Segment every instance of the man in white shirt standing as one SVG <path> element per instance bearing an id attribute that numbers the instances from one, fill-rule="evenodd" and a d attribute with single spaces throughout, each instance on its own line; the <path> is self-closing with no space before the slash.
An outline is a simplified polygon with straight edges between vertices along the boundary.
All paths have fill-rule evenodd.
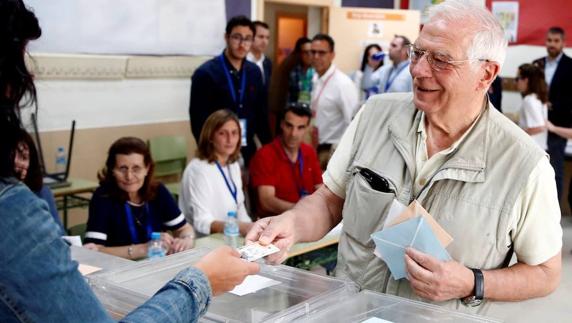
<path id="1" fill-rule="evenodd" d="M 314 129 L 313 141 L 317 144 L 318 156 L 322 170 L 324 170 L 335 147 L 358 109 L 358 92 L 350 78 L 333 64 L 335 56 L 334 48 L 335 44 L 333 39 L 329 35 L 323 34 L 317 34 L 312 40 L 311 48 L 312 64 L 316 72 L 313 81 L 311 107 L 313 114 Z"/>
<path id="2" fill-rule="evenodd" d="M 262 75 L 264 84 L 268 92 L 268 88 L 270 81 L 272 69 L 272 63 L 270 59 L 264 55 L 269 43 L 270 35 L 269 26 L 265 22 L 259 21 L 254 21 L 255 31 L 254 41 L 250 51 L 247 55 L 247 60 L 256 64 L 260 68 Z"/>
<path id="3" fill-rule="evenodd" d="M 401 92 L 412 92 L 412 79 L 409 67 L 410 63 L 409 56 L 409 47 L 411 44 L 410 40 L 406 37 L 401 35 L 395 35 L 394 39 L 391 41 L 389 51 L 389 58 L 394 64 L 383 66 L 380 71 L 380 80 L 378 93 Z"/>

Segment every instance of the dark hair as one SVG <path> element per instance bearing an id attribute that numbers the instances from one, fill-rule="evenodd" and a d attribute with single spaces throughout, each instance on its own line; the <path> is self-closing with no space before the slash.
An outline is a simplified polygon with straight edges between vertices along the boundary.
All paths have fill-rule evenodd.
<path id="1" fill-rule="evenodd" d="M 549 28 L 547 33 L 554 34 L 559 34 L 564 41 L 565 36 L 565 32 L 564 29 L 558 26 L 554 26 Z"/>
<path id="2" fill-rule="evenodd" d="M 143 156 L 145 166 L 149 168 L 142 187 L 138 192 L 143 201 L 148 201 L 153 200 L 157 192 L 158 184 L 154 179 L 154 164 L 148 147 L 144 141 L 135 137 L 122 137 L 114 142 L 109 149 L 105 166 L 98 174 L 100 185 L 106 187 L 108 194 L 113 198 L 123 201 L 128 200 L 128 194 L 118 187 L 116 179 L 112 173 L 116 165 L 116 157 L 120 154 L 124 155 L 135 154 L 139 154 Z"/>
<path id="3" fill-rule="evenodd" d="M 365 49 L 363 55 L 360 70 L 363 71 L 364 71 L 368 61 L 369 56 L 369 52 L 371 48 L 375 48 L 379 51 L 382 51 L 382 48 L 377 44 L 369 44 Z M 374 69 L 376 70 L 383 65 L 383 60 L 380 60 L 380 62 L 378 66 Z"/>
<path id="4" fill-rule="evenodd" d="M 298 38 L 295 44 L 294 53 L 298 54 L 301 53 L 302 50 L 302 46 L 307 43 L 311 43 L 311 40 L 307 37 L 302 37 Z"/>
<path id="5" fill-rule="evenodd" d="M 321 34 L 321 33 L 316 35 L 312 38 L 312 42 L 315 41 L 325 41 L 329 44 L 330 50 L 331 51 L 333 52 L 335 47 L 335 43 L 332 37 L 326 34 Z"/>
<path id="6" fill-rule="evenodd" d="M 38 153 L 36 149 L 34 141 L 31 136 L 27 131 L 23 129 L 19 129 L 17 132 L 17 136 L 18 140 L 16 149 L 20 149 L 19 147 L 20 143 L 25 145 L 29 152 L 29 164 L 26 176 L 22 181 L 34 192 L 38 192 L 42 189 L 43 183 L 43 175 L 39 159 Z"/>
<path id="7" fill-rule="evenodd" d="M 256 29 L 254 25 L 250 19 L 243 15 L 238 15 L 240 16 L 235 16 L 230 19 L 227 24 L 226 27 L 225 31 L 226 35 L 230 35 L 233 29 L 238 26 L 244 26 L 249 27 L 252 32 L 253 32 L 253 37 L 256 33 Z"/>
<path id="8" fill-rule="evenodd" d="M 256 27 L 261 27 L 268 30 L 270 29 L 268 24 L 262 21 L 256 20 L 258 21 L 253 21 L 252 23 L 254 26 L 256 30 Z"/>
<path id="9" fill-rule="evenodd" d="M 239 134 L 240 134 L 247 129 L 242 129 L 238 117 L 231 111 L 226 109 L 222 109 L 214 112 L 208 117 L 204 124 L 200 134 L 196 155 L 199 159 L 206 160 L 211 163 L 216 161 L 216 157 L 212 140 L 215 132 L 219 130 L 223 125 L 229 121 L 235 121 L 239 130 Z M 241 141 L 239 138 L 235 151 L 234 151 L 229 158 L 228 163 L 232 163 L 238 160 L 240 155 Z"/>
<path id="10" fill-rule="evenodd" d="M 33 12 L 27 9 L 21 0 L 1 0 L 0 5 L 0 49 L 0 139 L 0 177 L 9 177 L 14 176 L 14 163 L 13 154 L 19 141 L 18 133 L 21 128 L 20 113 L 20 107 L 36 103 L 36 91 L 31 73 L 27 70 L 24 59 L 24 55 L 27 43 L 41 36 L 41 30 L 36 17 Z M 21 101 L 26 95 L 28 100 Z"/>
<path id="11" fill-rule="evenodd" d="M 291 112 L 301 117 L 308 117 L 308 120 L 310 120 L 312 116 L 312 112 L 309 105 L 307 103 L 297 102 L 292 102 L 284 109 L 281 116 L 281 120 L 284 120 L 285 118 L 286 113 Z"/>
<path id="12" fill-rule="evenodd" d="M 393 37 L 397 38 L 401 38 L 402 40 L 402 47 L 408 46 L 411 45 L 411 41 L 406 36 L 402 35 L 397 35 L 397 34 Z"/>
<path id="13" fill-rule="evenodd" d="M 543 103 L 548 103 L 548 90 L 547 85 L 545 81 L 545 76 L 543 70 L 535 65 L 529 63 L 520 65 L 518 69 L 519 73 L 519 77 L 524 79 L 528 79 L 528 86 L 526 90 L 522 95 L 523 97 L 527 95 L 532 93 L 536 94 L 539 100 Z"/>

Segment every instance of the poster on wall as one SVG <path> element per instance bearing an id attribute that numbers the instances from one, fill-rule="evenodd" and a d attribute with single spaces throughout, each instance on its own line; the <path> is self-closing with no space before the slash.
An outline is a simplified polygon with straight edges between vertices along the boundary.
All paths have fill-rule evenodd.
<path id="1" fill-rule="evenodd" d="M 49 0 L 29 0 L 25 3 L 36 13 L 43 31 L 40 39 L 31 43 L 29 48 L 31 52 L 96 54 L 116 54 L 120 55 L 131 54 L 158 55 L 215 55 L 220 53 L 224 47 L 223 33 L 226 23 L 225 0 L 124 0 L 120 1 L 112 0 Z"/>
<path id="2" fill-rule="evenodd" d="M 505 38 L 511 43 L 515 43 L 518 39 L 518 26 L 519 4 L 517 1 L 492 1 L 492 12 L 501 24 L 505 31 Z"/>
<path id="3" fill-rule="evenodd" d="M 409 9 L 420 10 L 418 11 L 423 12 L 430 6 L 438 4 L 444 1 L 445 0 L 410 0 Z"/>
<path id="4" fill-rule="evenodd" d="M 368 32 L 368 37 L 371 38 L 382 38 L 383 36 L 383 23 L 379 22 L 371 22 L 369 23 Z"/>

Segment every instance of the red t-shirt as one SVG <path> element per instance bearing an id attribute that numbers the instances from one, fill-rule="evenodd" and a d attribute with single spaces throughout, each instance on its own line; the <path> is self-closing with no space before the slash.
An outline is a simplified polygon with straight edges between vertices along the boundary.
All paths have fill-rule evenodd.
<path id="1" fill-rule="evenodd" d="M 281 138 L 277 137 L 272 143 L 265 145 L 257 151 L 250 163 L 250 182 L 253 188 L 261 186 L 274 186 L 277 198 L 294 203 L 300 199 L 301 195 L 314 193 L 316 185 L 322 184 L 322 174 L 319 162 L 315 150 L 310 146 L 304 143 L 301 144 L 299 157 L 295 163 L 292 163 L 287 156 L 281 143 Z M 263 210 L 257 213 L 261 216 L 271 215 Z M 259 211 L 261 209 L 258 202 Z"/>

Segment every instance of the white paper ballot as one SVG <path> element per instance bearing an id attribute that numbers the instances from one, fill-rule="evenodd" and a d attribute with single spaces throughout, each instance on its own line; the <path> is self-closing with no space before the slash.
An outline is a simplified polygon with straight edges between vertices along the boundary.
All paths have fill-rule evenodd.
<path id="1" fill-rule="evenodd" d="M 373 317 L 361 322 L 364 323 L 392 323 L 394 322 L 390 321 L 375 317 Z"/>
<path id="2" fill-rule="evenodd" d="M 101 270 L 101 268 L 88 265 L 84 264 L 79 264 L 78 269 L 80 273 L 84 276 L 85 276 L 90 274 Z"/>
<path id="3" fill-rule="evenodd" d="M 268 278 L 258 275 L 250 275 L 252 276 L 247 276 L 243 283 L 235 287 L 235 288 L 229 292 L 238 296 L 242 296 L 247 294 L 256 292 L 262 289 L 280 284 L 281 282 Z"/>
<path id="4" fill-rule="evenodd" d="M 62 236 L 62 240 L 63 239 L 69 243 L 70 245 L 75 246 L 82 247 L 82 243 L 81 238 L 80 236 Z"/>

